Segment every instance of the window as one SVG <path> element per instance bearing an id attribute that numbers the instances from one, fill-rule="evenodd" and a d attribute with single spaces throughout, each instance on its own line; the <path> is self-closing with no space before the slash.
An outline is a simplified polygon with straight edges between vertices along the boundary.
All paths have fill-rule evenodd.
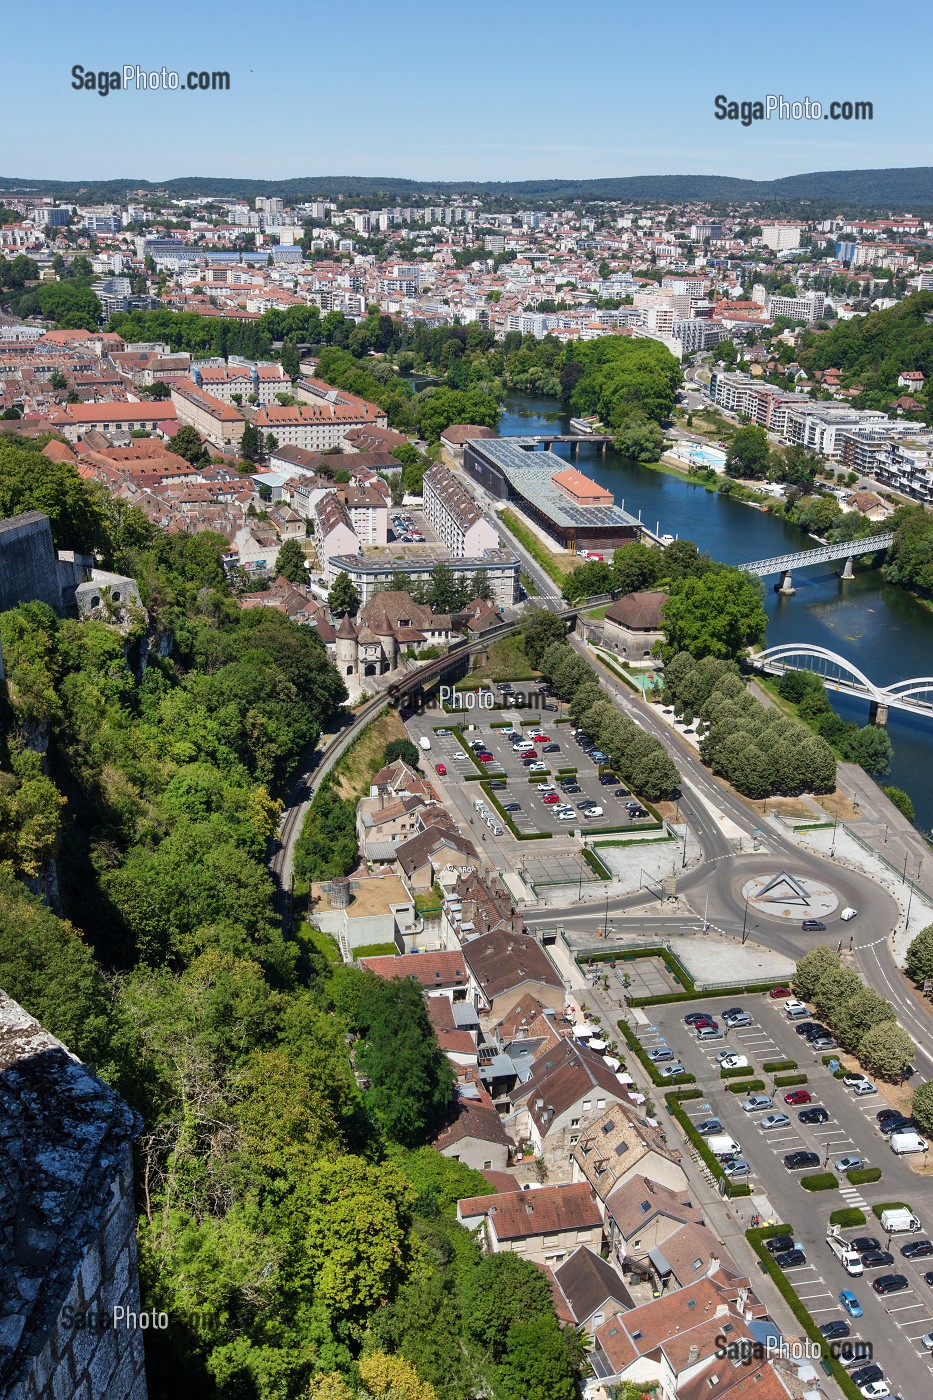
<path id="1" fill-rule="evenodd" d="M 486 1160 L 483 1165 L 483 1170 L 489 1170 L 492 1168 L 492 1164 L 491 1160 Z"/>
<path id="2" fill-rule="evenodd" d="M 573 1118 L 570 1123 L 571 1128 L 575 1128 L 579 1126 L 580 1122 L 580 1118 Z"/>
<path id="3" fill-rule="evenodd" d="M 579 1141 L 579 1135 L 575 1134 L 570 1137 L 570 1147 L 576 1146 Z"/>
<path id="4" fill-rule="evenodd" d="M 583 1111 L 587 1111 L 591 1109 L 591 1100 L 583 1100 L 582 1107 Z"/>
<path id="5" fill-rule="evenodd" d="M 692 1263 L 691 1268 L 696 1271 L 703 1267 L 703 1262 L 701 1258 L 696 1258 Z"/>
<path id="6" fill-rule="evenodd" d="M 636 1341 L 640 1340 L 643 1336 L 643 1332 L 641 1330 L 637 1330 L 631 1334 L 632 1341 Z"/>
<path id="7" fill-rule="evenodd" d="M 606 1101 L 605 1098 L 598 1098 L 596 1101 L 596 1105 L 597 1109 L 604 1109 L 606 1105 Z"/>

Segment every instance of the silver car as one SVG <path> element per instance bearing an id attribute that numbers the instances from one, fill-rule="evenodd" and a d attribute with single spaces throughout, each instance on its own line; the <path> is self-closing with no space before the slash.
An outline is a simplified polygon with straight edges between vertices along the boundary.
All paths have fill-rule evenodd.
<path id="1" fill-rule="evenodd" d="M 740 1107 L 747 1113 L 762 1111 L 772 1108 L 773 1104 L 772 1098 L 766 1095 L 760 1094 L 755 1094 L 749 1096 L 741 1102 Z"/>

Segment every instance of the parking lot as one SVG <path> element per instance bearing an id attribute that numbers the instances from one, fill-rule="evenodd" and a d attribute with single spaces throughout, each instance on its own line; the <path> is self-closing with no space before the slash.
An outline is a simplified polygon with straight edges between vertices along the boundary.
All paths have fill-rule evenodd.
<path id="1" fill-rule="evenodd" d="M 856 1096 L 821 1063 L 823 1052 L 813 1051 L 783 1012 L 784 1000 L 740 993 L 733 996 L 645 1009 L 651 1023 L 636 1030 L 647 1051 L 671 1052 L 695 1076 L 703 1097 L 683 1103 L 683 1109 L 695 1125 L 715 1117 L 740 1147 L 740 1157 L 750 1165 L 750 1175 L 740 1177 L 769 1200 L 774 1218 L 791 1223 L 795 1240 L 805 1250 L 807 1263 L 788 1270 L 788 1277 L 818 1325 L 845 1317 L 837 1296 L 843 1288 L 854 1291 L 864 1312 L 862 1318 L 849 1320 L 852 1337 L 869 1342 L 894 1395 L 928 1393 L 933 1361 L 920 1339 L 933 1330 L 933 1288 L 923 1277 L 933 1266 L 933 1257 L 907 1260 L 899 1252 L 906 1240 L 926 1238 L 933 1225 L 933 1207 L 925 1210 L 926 1187 L 893 1152 L 878 1126 L 877 1115 L 886 1105 L 881 1093 Z M 851 1279 L 832 1254 L 825 1239 L 829 1213 L 844 1206 L 860 1207 L 866 1215 L 866 1225 L 844 1232 L 846 1238 L 873 1236 L 894 1258 Z M 811 1193 L 799 1187 L 800 1176 L 834 1168 L 835 1161 L 848 1156 L 860 1157 L 863 1166 L 881 1166 L 883 1175 L 879 1182 L 855 1187 L 838 1171 L 839 1190 Z M 729 1051 L 747 1058 L 750 1076 L 765 1082 L 765 1090 L 754 1091 L 773 1101 L 751 1112 L 742 1110 L 744 1095 L 729 1093 L 720 1077 L 718 1055 Z M 873 1203 L 893 1200 L 912 1203 L 924 1226 L 920 1236 L 901 1235 L 888 1238 L 870 1209 Z M 792 1059 L 807 1076 L 808 1105 L 788 1105 L 784 1097 L 799 1086 L 774 1087 L 774 1073 L 762 1071 L 764 1062 Z M 684 1018 L 697 1011 L 710 1014 L 722 1032 L 722 1038 L 702 1040 Z M 881 1297 L 871 1287 L 874 1278 L 891 1273 L 904 1274 L 910 1287 Z M 801 1171 L 788 1169 L 783 1158 L 797 1151 L 813 1153 L 819 1160 Z M 750 1016 L 751 1024 L 727 1029 L 721 1012 L 739 1006 Z M 807 1123 L 799 1115 L 817 1107 L 826 1111 L 824 1122 Z M 789 1122 L 768 1128 L 761 1126 L 770 1114 L 784 1114 Z"/>
<path id="2" fill-rule="evenodd" d="M 578 747 L 567 723 L 554 724 L 554 717 L 534 712 L 533 718 L 519 710 L 506 721 L 500 711 L 474 710 L 462 718 L 452 714 L 450 728 L 459 723 L 466 745 L 482 742 L 493 759 L 483 766 L 490 780 L 506 784 L 494 791 L 520 834 L 628 827 L 637 830 L 653 819 L 648 813 L 638 818 L 626 805 L 637 803 L 637 798 L 614 776 L 612 784 L 600 782 L 600 766 Z M 435 735 L 441 763 L 469 773 L 472 765 L 454 733 Z M 547 736 L 535 741 L 534 754 L 519 752 L 512 743 L 510 731 L 492 725 L 509 724 L 527 737 L 539 732 Z M 559 816 L 561 803 L 573 808 L 573 819 Z M 559 769 L 575 768 L 575 776 L 560 780 Z M 587 817 L 584 808 L 595 803 L 602 811 Z"/>

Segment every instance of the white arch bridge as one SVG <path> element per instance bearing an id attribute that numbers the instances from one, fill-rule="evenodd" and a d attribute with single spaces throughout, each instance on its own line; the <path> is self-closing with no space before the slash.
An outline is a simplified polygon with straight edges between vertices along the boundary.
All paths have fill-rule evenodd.
<path id="1" fill-rule="evenodd" d="M 782 675 L 789 671 L 808 670 L 818 674 L 827 690 L 869 700 L 871 721 L 885 725 L 890 708 L 898 709 L 933 718 L 933 677 L 919 677 L 881 686 L 870 680 L 863 672 L 844 657 L 828 649 L 808 643 L 780 645 L 768 648 L 752 657 L 751 662 L 756 668 L 770 675 Z"/>

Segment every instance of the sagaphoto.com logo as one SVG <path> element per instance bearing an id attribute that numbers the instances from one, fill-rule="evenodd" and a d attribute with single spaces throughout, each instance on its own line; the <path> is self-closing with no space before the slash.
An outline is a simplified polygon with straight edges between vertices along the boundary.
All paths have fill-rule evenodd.
<path id="1" fill-rule="evenodd" d="M 872 121 L 874 116 L 873 103 L 867 100 L 835 100 L 824 102 L 808 97 L 798 100 L 787 99 L 781 94 L 767 94 L 758 99 L 732 99 L 723 93 L 714 97 L 714 115 L 716 120 L 737 122 L 747 128 L 758 122 L 767 121 Z"/>
<path id="2" fill-rule="evenodd" d="M 71 87 L 77 91 L 93 92 L 104 98 L 113 92 L 206 91 L 229 91 L 231 84 L 230 73 L 225 70 L 189 70 L 183 73 L 162 66 L 156 69 L 146 69 L 137 64 L 124 64 L 121 68 L 109 70 L 88 69 L 79 63 L 71 68 Z"/>

